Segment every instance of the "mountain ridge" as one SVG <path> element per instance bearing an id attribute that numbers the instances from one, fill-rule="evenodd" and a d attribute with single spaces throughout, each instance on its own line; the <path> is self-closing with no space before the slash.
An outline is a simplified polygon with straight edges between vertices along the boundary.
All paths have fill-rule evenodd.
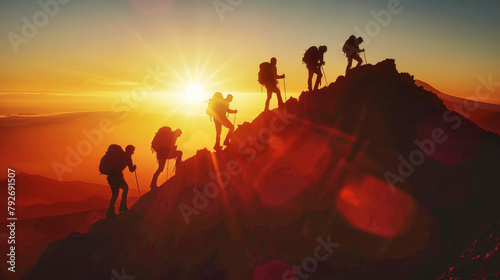
<path id="1" fill-rule="evenodd" d="M 434 93 L 439 97 L 445 101 L 448 101 L 456 103 L 463 103 L 465 99 L 466 100 L 472 102 L 476 102 L 479 104 L 479 108 L 496 112 L 500 112 L 500 105 L 498 104 L 484 102 L 480 101 L 476 101 L 468 98 L 462 98 L 450 95 L 442 92 L 436 89 L 436 88 L 425 82 L 420 80 L 415 80 L 415 84 L 419 86 L 421 86 L 426 90 Z"/>
<path id="2" fill-rule="evenodd" d="M 87 234 L 74 234 L 52 243 L 23 279 L 62 279 L 70 273 L 80 279 L 109 279 L 113 270 L 123 268 L 137 279 L 260 279 L 258 273 L 278 261 L 283 264 L 275 276 L 282 279 L 292 266 L 308 258 L 320 240 L 330 240 L 340 244 L 335 253 L 316 265 L 310 279 L 323 279 L 327 277 L 377 279 L 422 279 L 437 278 L 448 269 L 454 257 L 463 252 L 474 238 L 478 227 L 499 220 L 493 199 L 497 193 L 494 166 L 498 166 L 500 137 L 484 131 L 457 113 L 448 110 L 436 94 L 425 91 L 416 84 L 412 75 L 397 72 L 394 61 L 389 59 L 377 64 L 359 67 L 319 91 L 302 93 L 299 99 L 289 99 L 284 108 L 262 113 L 250 123 L 244 123 L 236 129 L 230 146 L 223 151 L 214 153 L 205 149 L 188 159 L 178 173 L 156 191 L 145 194 L 128 212 L 113 219 L 100 220 L 92 226 Z M 485 276 L 494 275 L 494 264 L 490 261 L 477 265 L 475 271 Z"/>
<path id="3" fill-rule="evenodd" d="M 422 86 L 426 90 L 437 94 L 439 98 L 441 98 L 448 109 L 453 110 L 459 110 L 462 115 L 475 123 L 480 127 L 486 130 L 500 135 L 500 123 L 497 121 L 500 117 L 500 105 L 473 100 L 465 98 L 461 98 L 446 94 L 441 92 L 430 85 L 417 79 L 415 82 L 418 86 Z"/>

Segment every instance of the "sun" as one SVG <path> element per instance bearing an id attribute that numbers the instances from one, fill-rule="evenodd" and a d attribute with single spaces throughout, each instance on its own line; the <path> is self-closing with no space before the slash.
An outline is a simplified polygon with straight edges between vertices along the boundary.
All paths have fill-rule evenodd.
<path id="1" fill-rule="evenodd" d="M 194 83 L 195 84 L 190 84 L 186 89 L 184 94 L 184 98 L 187 102 L 192 103 L 196 103 L 202 101 L 204 91 L 202 86 L 198 84 Z"/>

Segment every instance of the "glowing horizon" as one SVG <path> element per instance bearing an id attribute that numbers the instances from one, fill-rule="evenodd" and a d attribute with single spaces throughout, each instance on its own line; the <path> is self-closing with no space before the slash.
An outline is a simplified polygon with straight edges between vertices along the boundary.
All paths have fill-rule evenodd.
<path id="1" fill-rule="evenodd" d="M 306 89 L 306 69 L 301 63 L 303 52 L 311 45 L 327 45 L 330 49 L 325 55 L 328 82 L 334 82 L 337 76 L 344 75 L 346 60 L 339 48 L 350 34 L 364 36 L 368 64 L 394 57 L 399 71 L 409 73 L 447 94 L 462 97 L 471 96 L 479 83 L 478 77 L 493 74 L 494 80 L 499 72 L 500 54 L 496 51 L 500 38 L 491 35 L 500 23 L 494 12 L 498 2 L 490 1 L 481 4 L 445 3 L 437 4 L 431 1 L 410 2 L 393 0 L 381 3 L 366 2 L 353 4 L 348 1 L 332 2 L 320 0 L 303 2 L 295 0 L 283 5 L 264 1 L 244 2 L 222 12 L 215 9 L 211 2 L 159 1 L 154 0 L 113 3 L 70 1 L 59 0 L 59 11 L 46 22 L 26 44 L 20 42 L 17 54 L 8 35 L 13 33 L 22 35 L 23 18 L 30 20 L 42 8 L 35 2 L 1 3 L 3 23 L 1 29 L 5 39 L 0 48 L 6 55 L 0 80 L 2 91 L 58 91 L 89 92 L 100 91 L 129 92 L 139 85 L 150 72 L 160 67 L 165 74 L 165 83 L 153 90 L 181 94 L 192 84 L 200 84 L 206 92 L 256 92 L 261 89 L 257 81 L 258 64 L 274 56 L 278 59 L 278 72 L 287 74 L 287 88 L 289 92 L 300 92 Z M 495 93 L 487 102 L 500 104 L 500 94 Z"/>

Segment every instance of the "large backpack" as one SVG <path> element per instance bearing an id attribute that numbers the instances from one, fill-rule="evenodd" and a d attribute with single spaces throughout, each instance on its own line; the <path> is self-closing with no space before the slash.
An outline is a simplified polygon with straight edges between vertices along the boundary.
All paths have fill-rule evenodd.
<path id="1" fill-rule="evenodd" d="M 125 167 L 125 160 L 126 156 L 125 152 L 122 147 L 116 144 L 111 144 L 108 148 L 104 156 L 101 158 L 99 166 L 99 172 L 102 174 L 109 175 L 113 173 L 122 171 Z"/>
<path id="2" fill-rule="evenodd" d="M 318 61 L 317 60 L 318 55 L 319 51 L 317 47 L 316 46 L 312 46 L 308 49 L 307 49 L 303 56 L 302 61 L 304 63 L 307 65 L 309 65 L 313 64 Z"/>
<path id="3" fill-rule="evenodd" d="M 223 97 L 222 93 L 219 92 L 215 92 L 213 96 L 208 102 L 208 106 L 206 112 L 210 117 L 213 117 L 217 115 L 218 110 L 217 106 L 218 107 L 220 103 L 223 99 Z"/>
<path id="4" fill-rule="evenodd" d="M 158 130 L 153 139 L 151 145 L 152 150 L 157 153 L 160 152 L 170 149 L 173 144 L 173 132 L 171 128 L 167 126 L 163 126 Z"/>
<path id="5" fill-rule="evenodd" d="M 346 54 L 347 54 L 352 51 L 355 46 L 355 42 L 356 38 L 354 35 L 351 35 L 346 41 L 342 48 L 342 51 Z"/>
<path id="6" fill-rule="evenodd" d="M 271 64 L 268 62 L 264 62 L 259 65 L 258 82 L 262 85 L 267 85 L 273 82 L 274 80 L 273 74 L 271 71 Z"/>

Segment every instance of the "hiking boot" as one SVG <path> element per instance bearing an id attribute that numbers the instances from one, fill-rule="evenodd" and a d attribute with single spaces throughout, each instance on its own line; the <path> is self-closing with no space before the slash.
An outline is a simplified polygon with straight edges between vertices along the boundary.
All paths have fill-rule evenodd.
<path id="1" fill-rule="evenodd" d="M 222 147 L 218 144 L 217 144 L 212 148 L 217 151 L 223 150 L 222 149 Z"/>
<path id="2" fill-rule="evenodd" d="M 151 181 L 150 188 L 151 189 L 157 189 L 158 188 L 157 183 L 153 181 L 152 183 Z"/>
<path id="3" fill-rule="evenodd" d="M 224 143 L 225 147 L 226 146 L 230 145 L 230 141 L 229 140 L 225 140 Z"/>
<path id="4" fill-rule="evenodd" d="M 107 212 L 106 217 L 108 217 L 108 218 L 117 216 L 115 213 L 114 208 L 109 208 Z"/>
<path id="5" fill-rule="evenodd" d="M 119 210 L 121 212 L 125 212 L 129 210 L 127 206 L 125 204 L 121 204 L 123 205 L 120 205 Z"/>

